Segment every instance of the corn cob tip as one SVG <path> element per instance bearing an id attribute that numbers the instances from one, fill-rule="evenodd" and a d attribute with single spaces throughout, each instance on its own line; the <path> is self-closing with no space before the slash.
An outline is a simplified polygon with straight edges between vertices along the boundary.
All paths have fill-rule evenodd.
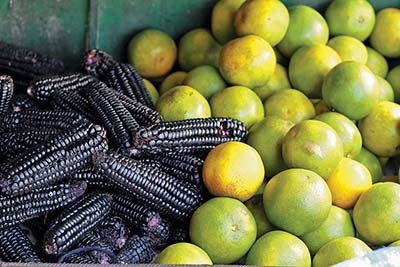
<path id="1" fill-rule="evenodd" d="M 79 182 L 75 184 L 74 185 L 72 189 L 73 191 L 74 189 L 75 194 L 78 196 L 82 196 L 85 192 L 87 189 L 87 185 L 86 181 L 83 181 Z"/>
<path id="2" fill-rule="evenodd" d="M 57 244 L 55 243 L 51 243 L 53 244 L 46 244 L 44 247 L 45 251 L 48 255 L 52 255 L 57 254 L 58 248 Z"/>
<path id="3" fill-rule="evenodd" d="M 8 81 L 12 82 L 13 80 L 11 76 L 7 75 L 0 75 L 0 81 Z"/>

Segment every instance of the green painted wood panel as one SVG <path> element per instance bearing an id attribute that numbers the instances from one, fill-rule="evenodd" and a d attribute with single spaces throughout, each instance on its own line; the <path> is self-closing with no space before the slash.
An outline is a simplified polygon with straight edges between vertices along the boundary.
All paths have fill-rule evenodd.
<path id="1" fill-rule="evenodd" d="M 126 47 L 129 40 L 136 32 L 148 27 L 154 27 L 164 30 L 178 40 L 183 33 L 195 27 L 210 27 L 210 14 L 213 6 L 218 0 L 0 0 L 0 40 L 23 46 L 31 47 L 37 50 L 60 58 L 66 62 L 70 69 L 75 69 L 79 67 L 81 55 L 89 48 L 96 47 L 103 49 L 119 59 L 125 59 Z M 327 6 L 330 0 L 283 0 L 287 5 L 306 4 L 322 10 Z M 369 0 L 377 10 L 390 6 L 400 7 L 400 0 Z"/>
<path id="2" fill-rule="evenodd" d="M 85 48 L 85 28 L 88 12 L 88 3 L 84 0 L 0 0 L 0 40 L 19 45 L 31 47 L 41 52 L 60 58 L 66 62 L 72 67 L 76 67 L 79 63 L 76 59 L 80 57 Z"/>

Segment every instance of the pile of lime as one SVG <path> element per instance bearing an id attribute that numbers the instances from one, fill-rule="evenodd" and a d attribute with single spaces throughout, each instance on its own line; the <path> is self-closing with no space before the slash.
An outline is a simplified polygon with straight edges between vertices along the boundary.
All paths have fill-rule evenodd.
<path id="1" fill-rule="evenodd" d="M 241 120 L 250 131 L 245 143 L 232 142 L 219 145 L 206 155 L 203 170 L 203 181 L 212 197 L 194 212 L 189 227 L 190 243 L 180 243 L 169 246 L 158 255 L 155 263 L 174 264 L 227 264 L 240 262 L 255 265 L 278 266 L 327 266 L 366 254 L 378 247 L 400 244 L 400 187 L 398 177 L 385 177 L 383 170 L 386 163 L 400 154 L 400 67 L 394 59 L 400 58 L 400 9 L 396 7 L 375 10 L 367 0 L 332 0 L 325 10 L 318 11 L 310 6 L 302 5 L 285 6 L 283 2 L 276 0 L 219 0 L 212 10 L 211 29 L 201 28 L 190 30 L 176 42 L 164 32 L 154 29 L 146 29 L 133 38 L 129 45 L 129 61 L 146 80 L 146 85 L 158 110 L 165 120 L 183 120 L 192 118 L 229 117 Z"/>

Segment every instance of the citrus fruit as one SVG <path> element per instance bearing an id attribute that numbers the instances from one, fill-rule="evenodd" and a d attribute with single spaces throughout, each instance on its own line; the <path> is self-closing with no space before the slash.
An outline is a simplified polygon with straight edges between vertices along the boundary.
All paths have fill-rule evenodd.
<path id="1" fill-rule="evenodd" d="M 331 36 L 346 35 L 354 37 L 361 41 L 366 40 L 371 33 L 373 29 L 375 22 L 375 12 L 373 7 L 368 1 L 364 0 L 333 0 L 329 5 L 324 14 L 326 20 L 328 24 Z"/>
<path id="2" fill-rule="evenodd" d="M 320 44 L 320 45 L 305 46 L 298 49 L 291 57 L 289 65 L 289 77 L 293 87 L 303 92 L 307 96 L 311 98 L 321 98 L 321 89 L 324 77 L 332 68 L 341 62 L 341 58 L 336 51 L 328 46 Z"/>
<path id="3" fill-rule="evenodd" d="M 144 84 L 149 93 L 151 99 L 154 105 L 157 101 L 159 97 L 159 94 L 157 90 L 151 82 L 146 79 L 143 79 Z"/>
<path id="4" fill-rule="evenodd" d="M 400 246 L 400 240 L 396 240 L 398 241 L 394 241 L 393 243 L 389 244 L 389 246 Z"/>
<path id="5" fill-rule="evenodd" d="M 224 89 L 218 92 L 211 97 L 210 102 L 213 117 L 229 117 L 237 119 L 243 122 L 246 126 L 248 128 L 256 122 L 261 120 L 264 115 L 264 111 L 263 106 L 261 101 L 255 93 L 250 89 L 246 87 L 240 86 L 232 86 Z"/>
<path id="6" fill-rule="evenodd" d="M 159 94 L 161 95 L 167 91 L 169 89 L 179 85 L 183 85 L 183 82 L 187 75 L 187 72 L 181 71 L 177 71 L 168 75 L 162 82 L 159 88 Z"/>
<path id="7" fill-rule="evenodd" d="M 156 104 L 156 109 L 162 116 L 165 121 L 169 121 L 182 120 L 193 118 L 204 118 L 211 117 L 211 110 L 209 105 L 207 101 L 199 92 L 192 88 L 188 86 L 177 86 L 170 89 L 165 93 L 161 95 Z"/>
<path id="8" fill-rule="evenodd" d="M 359 239 L 354 237 L 347 236 L 335 239 L 329 242 L 322 247 L 318 251 L 314 257 L 312 263 L 312 267 L 327 267 L 346 260 L 362 256 L 372 251 L 363 241 Z"/>
<path id="9" fill-rule="evenodd" d="M 360 196 L 353 210 L 353 217 L 354 223 L 358 232 L 363 239 L 372 244 L 379 245 L 387 244 L 400 239 L 400 228 L 398 224 L 400 220 L 400 185 L 392 182 L 386 182 L 382 183 L 375 183 L 370 189 Z"/>
<path id="10" fill-rule="evenodd" d="M 287 167 L 283 160 L 282 155 L 282 142 L 285 135 L 286 135 L 290 128 L 295 124 L 290 121 L 282 119 L 276 116 L 267 116 L 260 121 L 256 123 L 250 128 L 249 133 L 247 139 L 247 143 L 257 150 L 261 157 L 264 163 L 265 171 L 267 177 L 271 177 L 284 170 L 288 168 Z"/>
<path id="11" fill-rule="evenodd" d="M 361 135 L 356 125 L 349 119 L 343 115 L 339 113 L 335 112 L 326 112 L 319 115 L 313 119 L 324 122 L 331 126 L 336 132 L 342 141 L 343 147 L 344 156 L 347 157 L 352 158 L 357 155 L 360 151 L 362 146 L 362 140 Z"/>
<path id="12" fill-rule="evenodd" d="M 204 28 L 197 28 L 188 32 L 180 39 L 178 49 L 178 59 L 180 67 L 185 71 L 189 71 L 194 68 L 201 65 L 210 65 L 218 68 L 219 54 L 220 56 L 221 46 L 214 38 L 211 34 L 210 31 Z"/>
<path id="13" fill-rule="evenodd" d="M 325 20 L 320 13 L 311 7 L 303 5 L 296 5 L 288 8 L 289 14 L 289 25 L 286 33 L 282 41 L 278 44 L 278 48 L 284 56 L 289 57 L 299 48 L 302 46 L 318 44 L 326 44 L 328 40 L 329 36 L 329 31 L 328 26 Z"/>
<path id="14" fill-rule="evenodd" d="M 189 86 L 195 89 L 201 93 L 204 97 L 208 99 L 217 92 L 225 88 L 226 86 L 225 82 L 215 67 L 206 65 L 203 65 L 193 68 L 187 75 L 183 83 L 184 84 Z"/>
<path id="15" fill-rule="evenodd" d="M 387 76 L 387 80 L 390 84 L 391 85 L 394 92 L 394 96 L 395 100 L 396 103 L 400 103 L 400 65 L 397 66 L 390 70 Z"/>
<path id="16" fill-rule="evenodd" d="M 365 65 L 358 62 L 351 61 L 347 61 L 339 64 L 332 69 L 325 77 L 322 87 L 322 97 L 327 104 L 350 119 L 354 120 L 358 120 L 368 115 L 377 103 L 379 99 L 380 90 L 378 81 L 373 73 Z"/>
<path id="17" fill-rule="evenodd" d="M 318 228 L 313 231 L 306 233 L 300 237 L 305 243 L 313 256 L 323 245 L 336 238 L 347 236 L 354 236 L 355 232 L 351 216 L 349 214 L 346 210 L 336 206 L 332 206 L 328 216 Z"/>
<path id="18" fill-rule="evenodd" d="M 368 52 L 366 46 L 362 42 L 355 38 L 350 36 L 340 35 L 333 38 L 329 40 L 327 45 L 335 50 L 343 61 L 355 61 L 366 65 L 368 58 Z"/>
<path id="19" fill-rule="evenodd" d="M 343 158 L 339 163 L 337 167 L 329 177 L 326 181 L 331 192 L 333 204 L 337 206 L 345 209 L 349 209 L 353 208 L 356 202 L 362 193 L 368 190 L 372 185 L 372 180 L 371 175 L 368 169 L 362 164 L 352 159 L 347 158 Z"/>
<path id="20" fill-rule="evenodd" d="M 382 178 L 383 176 L 382 167 L 379 160 L 373 153 L 366 149 L 366 148 L 362 147 L 360 153 L 353 158 L 355 160 L 359 162 L 365 166 L 369 171 L 371 175 L 372 179 L 372 183 L 374 183 L 379 182 Z"/>
<path id="21" fill-rule="evenodd" d="M 270 96 L 276 92 L 282 89 L 291 88 L 291 84 L 290 84 L 286 68 L 279 64 L 277 64 L 274 72 L 268 81 L 263 86 L 254 88 L 254 92 L 258 95 L 261 100 L 264 101 Z"/>
<path id="22" fill-rule="evenodd" d="M 389 82 L 385 79 L 379 76 L 376 76 L 377 79 L 380 87 L 380 95 L 379 100 L 382 101 L 387 101 L 394 102 L 394 92 L 392 87 Z"/>
<path id="23" fill-rule="evenodd" d="M 224 45 L 221 51 L 219 62 L 219 69 L 221 74 L 228 83 L 245 86 L 250 88 L 254 88 L 266 84 L 269 79 L 275 71 L 276 63 L 276 56 L 270 44 L 259 36 L 253 35 L 248 35 L 243 37 L 237 38 L 230 41 Z"/>
<path id="24" fill-rule="evenodd" d="M 247 0 L 240 7 L 236 14 L 234 22 L 235 29 L 238 35 L 241 36 L 252 34 L 258 35 L 268 42 L 272 46 L 274 46 L 282 40 L 287 30 L 289 23 L 289 14 L 285 5 L 281 2 L 277 0 Z"/>
<path id="25" fill-rule="evenodd" d="M 269 221 L 276 226 L 295 235 L 302 235 L 308 232 L 315 230 L 327 217 L 331 208 L 332 198 L 328 187 L 325 181 L 316 173 L 305 169 L 293 168 L 280 172 L 269 180 L 264 190 L 263 197 L 263 201 L 265 212 Z"/>
<path id="26" fill-rule="evenodd" d="M 188 264 L 193 265 L 198 264 L 207 265 L 211 265 L 213 264 L 211 260 L 205 251 L 199 247 L 195 245 L 188 243 L 184 242 L 180 242 L 168 246 L 161 251 L 157 256 L 154 261 L 155 264 Z"/>
<path id="27" fill-rule="evenodd" d="M 332 127 L 323 122 L 315 120 L 306 120 L 297 124 L 290 129 L 284 138 L 282 144 L 282 155 L 285 162 L 289 167 L 295 167 L 308 169 L 314 171 L 325 179 L 334 171 L 340 161 L 343 157 L 343 145 L 340 138 Z"/>
<path id="28" fill-rule="evenodd" d="M 212 11 L 211 20 L 211 29 L 212 33 L 215 38 L 219 43 L 224 44 L 230 40 L 236 37 L 236 34 L 234 26 L 234 20 L 236 13 L 239 8 L 246 0 L 219 0 L 215 5 Z"/>
<path id="29" fill-rule="evenodd" d="M 214 264 L 227 264 L 235 262 L 246 254 L 256 239 L 256 234 L 257 228 L 255 220 L 252 214 L 243 203 L 236 199 L 225 197 L 217 197 L 209 200 L 196 209 L 191 218 L 189 228 L 189 234 L 191 242 L 200 247 L 208 254 Z"/>
<path id="30" fill-rule="evenodd" d="M 293 89 L 282 89 L 270 96 L 264 103 L 264 112 L 266 116 L 270 115 L 274 115 L 279 117 L 285 120 L 288 120 L 296 124 L 298 122 L 312 118 L 315 116 L 315 110 L 313 105 L 309 99 L 301 92 L 297 90 Z"/>
<path id="31" fill-rule="evenodd" d="M 315 104 L 314 102 L 314 106 L 316 114 L 317 115 L 327 112 L 330 112 L 331 110 L 331 109 L 326 103 L 323 99 L 318 100 Z"/>
<path id="32" fill-rule="evenodd" d="M 248 208 L 254 217 L 256 222 L 257 228 L 257 238 L 270 231 L 274 229 L 274 227 L 268 220 L 265 213 L 263 203 L 262 195 L 259 194 L 254 196 L 245 202 L 246 207 Z"/>
<path id="33" fill-rule="evenodd" d="M 388 72 L 388 67 L 389 69 L 388 63 L 385 57 L 383 56 L 374 49 L 370 47 L 367 46 L 368 57 L 366 66 L 367 65 L 373 73 L 383 78 L 385 78 Z"/>
<path id="34" fill-rule="evenodd" d="M 375 49 L 381 54 L 386 57 L 396 57 L 400 56 L 400 9 L 396 8 L 384 8 L 377 13 L 375 26 L 369 39 L 371 46 Z"/>
<path id="35" fill-rule="evenodd" d="M 173 39 L 168 34 L 156 29 L 147 29 L 140 32 L 133 37 L 129 43 L 128 48 L 128 61 L 138 72 L 142 76 L 146 78 L 157 78 L 166 75 L 172 68 L 176 60 L 177 48 Z"/>
<path id="36" fill-rule="evenodd" d="M 223 196 L 230 197 L 245 201 L 252 197 L 257 191 L 264 179 L 264 168 L 261 157 L 255 149 L 245 143 L 239 142 L 227 142 L 219 145 L 212 149 L 208 154 L 204 162 L 202 174 L 204 183 L 209 192 L 216 196 Z"/>
<path id="37" fill-rule="evenodd" d="M 387 101 L 380 101 L 365 118 L 360 121 L 358 125 L 363 139 L 363 145 L 373 153 L 378 156 L 390 157 L 398 154 L 398 147 L 400 143 L 399 122 L 400 124 L 400 106 L 399 104 Z"/>
<path id="38" fill-rule="evenodd" d="M 246 265 L 267 266 L 298 266 L 311 267 L 311 257 L 306 245 L 297 237 L 289 233 L 280 230 L 276 230 L 265 234 L 258 239 L 251 248 L 246 258 Z"/>

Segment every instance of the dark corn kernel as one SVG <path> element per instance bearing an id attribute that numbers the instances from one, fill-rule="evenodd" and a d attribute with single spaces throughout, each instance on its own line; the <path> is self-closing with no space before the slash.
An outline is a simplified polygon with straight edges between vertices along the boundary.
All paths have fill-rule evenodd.
<path id="1" fill-rule="evenodd" d="M 107 216 L 111 208 L 111 197 L 109 194 L 99 193 L 92 193 L 86 196 L 85 196 L 59 214 L 52 222 L 44 237 L 44 248 L 47 254 L 59 254 L 65 252 L 73 246 L 86 234 L 95 228 L 97 224 Z"/>
<path id="2" fill-rule="evenodd" d="M 120 93 L 116 92 L 116 95 L 120 100 L 125 107 L 131 114 L 136 121 L 142 126 L 149 126 L 155 124 L 156 124 L 162 121 L 162 117 L 160 113 L 157 111 L 137 101 L 132 99 L 127 96 Z"/>
<path id="3" fill-rule="evenodd" d="M 96 232 L 92 231 L 83 236 L 79 242 L 78 243 L 77 247 L 96 247 L 108 250 L 112 252 L 113 251 L 112 247 L 105 243 Z M 111 263 L 111 260 L 108 254 L 101 252 L 103 251 L 94 250 L 86 253 L 92 257 L 95 258 L 97 263 L 103 264 L 107 264 Z"/>
<path id="4" fill-rule="evenodd" d="M 14 88 L 13 81 L 11 77 L 6 75 L 0 75 L 0 116 L 2 116 L 9 111 L 12 97 L 14 92 Z"/>
<path id="5" fill-rule="evenodd" d="M 165 246 L 170 234 L 170 224 L 168 221 L 161 217 L 159 213 L 154 211 L 143 205 L 136 202 L 130 198 L 125 194 L 114 194 L 111 212 L 113 215 L 121 217 L 124 221 L 128 222 L 130 226 L 133 230 L 141 235 L 145 236 L 149 236 L 154 246 L 154 247 L 161 248 Z"/>
<path id="6" fill-rule="evenodd" d="M 88 91 L 89 103 L 98 115 L 100 120 L 109 132 L 115 144 L 119 147 L 127 148 L 131 146 L 130 140 L 130 136 L 136 132 L 139 127 L 137 122 L 122 104 L 120 100 L 117 98 L 112 90 L 104 85 L 99 83 Z"/>
<path id="7" fill-rule="evenodd" d="M 111 182 L 108 178 L 89 168 L 90 169 L 83 169 L 76 172 L 72 174 L 68 177 L 68 181 L 73 182 L 83 181 L 86 182 L 89 189 L 100 189 L 111 192 L 116 191 L 120 191 L 120 190 L 116 188 L 115 184 Z"/>
<path id="8" fill-rule="evenodd" d="M 70 74 L 59 75 L 49 76 L 45 76 L 34 79 L 31 84 L 27 89 L 27 94 L 37 101 L 42 102 L 48 103 L 52 98 L 55 92 L 59 90 L 69 91 L 74 92 L 79 92 L 92 84 L 97 82 L 96 79 L 91 76 L 78 73 L 74 73 Z"/>
<path id="9" fill-rule="evenodd" d="M 118 262 L 121 264 L 131 264 L 150 263 L 156 255 L 156 253 L 153 248 L 150 239 L 146 236 L 142 236 L 134 235 L 129 238 L 126 245 L 122 249 L 117 256 Z"/>
<path id="10" fill-rule="evenodd" d="M 83 124 L 89 123 L 89 121 L 79 114 L 75 112 L 70 111 L 52 110 L 24 110 L 20 112 L 15 112 L 7 114 L 2 118 L 0 118 L 0 128 L 4 130 L 13 130 L 31 128 L 51 128 L 64 129 L 79 126 Z"/>
<path id="11" fill-rule="evenodd" d="M 200 119 L 191 119 L 179 121 L 163 122 L 138 130 L 132 139 L 133 147 L 125 151 L 128 155 L 137 156 L 144 154 L 190 153 L 196 153 L 208 151 L 217 145 L 225 142 L 234 141 L 243 141 L 247 135 L 247 131 L 245 126 L 241 121 L 229 118 L 204 118 Z"/>
<path id="12" fill-rule="evenodd" d="M 86 184 L 84 183 L 68 184 L 62 184 L 46 187 L 48 188 L 33 191 L 33 192 L 17 196 L 4 196 L 0 197 L 0 229 L 4 229 L 11 226 L 16 225 L 31 218 L 39 216 L 49 212 L 54 211 L 69 204 L 74 201 L 79 197 L 82 196 L 86 189 Z"/>
<path id="13" fill-rule="evenodd" d="M 89 165 L 92 161 L 92 155 L 99 152 L 108 150 L 104 129 L 97 125 L 93 125 L 87 130 L 87 135 L 84 135 L 82 139 L 68 144 L 64 138 L 64 147 L 60 144 L 55 145 L 51 144 L 53 140 L 66 134 L 64 133 L 60 134 L 55 137 L 28 151 L 9 163 L 5 172 L 0 180 L 0 186 L 3 193 L 15 195 L 26 193 L 39 188 L 42 188 L 60 181 L 72 173 Z M 20 161 L 27 158 L 27 162 Z M 27 155 L 33 155 L 29 158 Z"/>
<path id="14" fill-rule="evenodd" d="M 142 78 L 137 71 L 132 65 L 124 63 L 119 63 L 114 65 L 106 75 L 107 84 L 113 88 L 117 91 L 122 93 L 134 100 L 136 100 L 149 108 L 154 109 L 154 105 L 152 101 L 149 93 L 144 83 Z"/>
<path id="15" fill-rule="evenodd" d="M 180 178 L 196 185 L 202 185 L 202 178 L 201 173 L 204 161 L 204 160 L 196 156 L 188 154 L 160 154 L 158 155 L 154 155 L 149 159 L 159 162 L 160 168 L 165 172 L 175 177 Z"/>
<path id="16" fill-rule="evenodd" d="M 16 112 L 27 110 L 37 109 L 37 106 L 33 99 L 26 94 L 16 94 L 11 100 L 11 111 Z"/>
<path id="17" fill-rule="evenodd" d="M 128 239 L 130 231 L 129 230 L 120 217 L 113 216 L 111 217 L 107 217 L 102 221 L 98 225 L 94 230 L 98 235 L 102 241 L 106 244 L 113 250 L 120 250 L 126 243 Z M 113 197 L 113 202 L 114 200 L 114 194 Z"/>
<path id="18" fill-rule="evenodd" d="M 104 78 L 109 69 L 117 63 L 113 57 L 107 53 L 101 50 L 97 49 L 90 49 L 85 55 L 82 63 L 84 72 L 97 78 L 102 79 Z"/>
<path id="19" fill-rule="evenodd" d="M 28 149 L 58 134 L 61 130 L 49 128 L 47 129 L 24 129 L 16 131 L 12 131 L 0 132 L 0 154 L 5 156 L 8 158 L 12 158 L 23 152 Z"/>
<path id="20" fill-rule="evenodd" d="M 168 241 L 169 244 L 172 244 L 182 242 L 190 242 L 189 233 L 189 225 L 187 224 L 176 223 L 171 226 L 171 232 L 170 237 Z"/>
<path id="21" fill-rule="evenodd" d="M 77 254 L 72 254 L 65 258 L 63 262 L 63 263 L 78 264 L 99 264 L 98 259 L 94 258 L 93 256 L 89 255 L 86 253 L 81 253 Z"/>
<path id="22" fill-rule="evenodd" d="M 27 236 L 19 226 L 14 226 L 0 231 L 0 248 L 1 246 L 0 255 L 2 258 L 6 258 L 10 261 L 15 262 L 26 263 L 31 262 L 38 263 L 42 261 L 38 255 L 35 251 L 33 246 L 31 242 Z"/>
<path id="23" fill-rule="evenodd" d="M 175 220 L 185 221 L 189 220 L 191 215 L 195 209 L 201 205 L 203 199 L 196 187 L 186 182 L 182 181 L 159 170 L 150 167 L 140 161 L 113 154 L 99 154 L 95 156 L 95 167 L 98 172 L 106 177 L 120 189 L 130 195 L 132 198 L 156 211 L 170 219 Z"/>
<path id="24" fill-rule="evenodd" d="M 38 53 L 32 50 L 25 48 L 19 47 L 9 44 L 0 41 L 0 73 L 6 73 L 12 76 L 14 80 L 17 80 L 25 83 L 29 82 L 32 78 L 43 75 L 48 74 L 56 74 L 61 73 L 64 69 L 64 65 L 62 61 Z"/>
<path id="25" fill-rule="evenodd" d="M 63 90 L 57 90 L 53 95 L 52 101 L 51 101 L 53 106 L 59 109 L 64 110 L 70 110 L 76 112 L 80 114 L 91 121 L 94 121 L 93 111 L 90 106 L 87 100 L 83 97 L 77 93 L 75 92 Z"/>

